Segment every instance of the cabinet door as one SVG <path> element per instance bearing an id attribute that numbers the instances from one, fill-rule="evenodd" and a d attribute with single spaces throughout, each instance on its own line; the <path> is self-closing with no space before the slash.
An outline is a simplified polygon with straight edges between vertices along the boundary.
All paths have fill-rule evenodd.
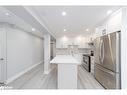
<path id="1" fill-rule="evenodd" d="M 56 41 L 56 48 L 67 48 L 68 46 L 68 41 L 63 41 L 63 39 L 62 38 L 58 38 Z"/>
<path id="2" fill-rule="evenodd" d="M 84 39 L 83 45 L 84 43 L 83 48 L 89 48 L 88 44 L 89 42 L 89 37 L 85 38 Z"/>
<path id="3" fill-rule="evenodd" d="M 99 37 L 104 35 L 107 34 L 107 25 L 105 25 L 97 27 L 95 31 L 96 37 Z"/>
<path id="4" fill-rule="evenodd" d="M 121 12 L 118 12 L 116 13 L 109 19 L 107 23 L 107 27 L 108 31 L 107 30 L 108 34 L 116 31 L 120 31 L 121 30 L 121 26 L 122 22 L 121 24 L 122 20 L 121 22 L 122 14 Z"/>
<path id="5" fill-rule="evenodd" d="M 108 33 L 106 33 L 107 31 L 106 25 L 103 26 L 100 26 L 99 28 L 100 36 L 102 36 L 106 34 Z"/>
<path id="6" fill-rule="evenodd" d="M 78 45 L 78 48 L 81 48 L 81 45 L 82 39 L 75 38 L 73 41 L 74 45 Z"/>
<path id="7" fill-rule="evenodd" d="M 58 39 L 56 41 L 56 48 L 61 48 L 62 46 L 61 41 L 62 40 Z"/>
<path id="8" fill-rule="evenodd" d="M 68 48 L 68 41 L 64 42 L 60 42 L 62 43 L 62 48 Z"/>
<path id="9" fill-rule="evenodd" d="M 89 37 L 85 38 L 84 37 L 83 44 L 83 48 L 89 48 L 88 42 L 89 43 L 90 42 L 89 39 Z"/>

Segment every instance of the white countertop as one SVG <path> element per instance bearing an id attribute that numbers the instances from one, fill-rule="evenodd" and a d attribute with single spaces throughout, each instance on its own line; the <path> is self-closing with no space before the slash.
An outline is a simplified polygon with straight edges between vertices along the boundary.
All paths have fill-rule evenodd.
<path id="1" fill-rule="evenodd" d="M 53 58 L 50 62 L 50 63 L 55 64 L 73 64 L 80 65 L 81 63 L 74 57 L 70 55 L 55 55 L 57 56 Z"/>

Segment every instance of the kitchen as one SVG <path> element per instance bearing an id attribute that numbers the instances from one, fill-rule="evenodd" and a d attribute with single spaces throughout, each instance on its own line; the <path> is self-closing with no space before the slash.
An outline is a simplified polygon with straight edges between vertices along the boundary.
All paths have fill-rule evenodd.
<path id="1" fill-rule="evenodd" d="M 1 49 L 0 62 L 1 60 L 0 85 L 3 86 L 7 86 L 13 89 L 121 89 L 126 88 L 126 81 L 125 71 L 126 73 L 125 65 L 121 60 L 125 57 L 121 57 L 124 50 L 120 48 L 123 47 L 122 39 L 121 35 L 126 31 L 126 21 L 127 8 L 119 6 L 0 6 L 0 24 L 1 36 L 0 40 L 2 44 L 1 45 Z"/>

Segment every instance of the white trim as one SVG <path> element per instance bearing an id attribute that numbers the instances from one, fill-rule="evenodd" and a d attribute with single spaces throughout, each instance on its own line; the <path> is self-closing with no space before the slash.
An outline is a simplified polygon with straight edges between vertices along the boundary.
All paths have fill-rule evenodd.
<path id="1" fill-rule="evenodd" d="M 121 88 L 123 89 L 127 89 L 127 43 L 126 45 L 127 39 L 127 7 L 124 7 L 122 10 L 122 23 L 121 38 Z"/>
<path id="2" fill-rule="evenodd" d="M 44 74 L 49 74 L 51 70 L 47 71 L 44 71 Z"/>
<path id="3" fill-rule="evenodd" d="M 39 63 L 33 65 L 22 71 L 16 75 L 8 79 L 7 78 L 6 84 L 10 83 L 18 78 L 24 74 L 37 66 L 43 62 L 44 61 L 40 61 Z"/>
<path id="4" fill-rule="evenodd" d="M 45 70 L 43 74 L 48 74 L 56 67 L 52 67 L 48 70 Z M 51 63 L 50 64 L 51 66 Z"/>

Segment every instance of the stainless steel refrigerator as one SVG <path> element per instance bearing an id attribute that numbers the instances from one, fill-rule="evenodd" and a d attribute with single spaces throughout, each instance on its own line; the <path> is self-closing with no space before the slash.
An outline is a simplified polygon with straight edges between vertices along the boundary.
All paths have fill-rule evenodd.
<path id="1" fill-rule="evenodd" d="M 120 31 L 112 33 L 111 33 L 107 35 L 105 35 L 95 39 L 94 44 L 95 60 L 94 71 L 94 75 L 97 80 L 102 84 L 102 86 L 108 89 L 119 89 L 120 87 Z"/>

